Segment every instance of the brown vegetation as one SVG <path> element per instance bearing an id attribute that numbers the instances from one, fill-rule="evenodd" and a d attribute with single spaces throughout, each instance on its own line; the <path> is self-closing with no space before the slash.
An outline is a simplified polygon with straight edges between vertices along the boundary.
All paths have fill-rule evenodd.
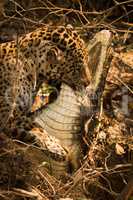
<path id="1" fill-rule="evenodd" d="M 51 200 L 64 199 L 68 197 L 73 200 L 102 200 L 106 199 L 113 200 L 133 200 L 133 88 L 133 62 L 131 58 L 133 55 L 133 4 L 133 0 L 122 1 L 118 0 L 111 0 L 107 1 L 101 0 L 72 1 L 68 0 L 45 0 L 33 0 L 27 1 L 15 0 L 0 0 L 0 41 L 3 42 L 11 40 L 20 35 L 34 29 L 47 23 L 54 24 L 67 24 L 71 23 L 80 33 L 86 41 L 91 38 L 95 33 L 102 29 L 109 29 L 114 34 L 113 45 L 114 56 L 108 76 L 107 81 L 106 88 L 103 100 L 103 105 L 100 112 L 91 120 L 95 122 L 90 123 L 89 118 L 86 124 L 86 133 L 89 134 L 89 130 L 93 129 L 93 133 L 89 139 L 84 137 L 84 141 L 87 149 L 85 152 L 84 158 L 79 169 L 73 175 L 67 174 L 63 175 L 59 179 L 54 177 L 51 171 L 50 175 L 44 166 L 48 164 L 44 160 L 43 154 L 39 148 L 25 144 L 19 141 L 10 139 L 2 133 L 0 137 L 0 200 Z M 123 113 L 119 108 L 122 102 L 123 88 L 125 88 L 129 97 L 128 108 L 128 114 Z M 89 126 L 97 123 L 99 125 L 91 127 Z M 116 95 L 113 97 L 114 91 Z"/>

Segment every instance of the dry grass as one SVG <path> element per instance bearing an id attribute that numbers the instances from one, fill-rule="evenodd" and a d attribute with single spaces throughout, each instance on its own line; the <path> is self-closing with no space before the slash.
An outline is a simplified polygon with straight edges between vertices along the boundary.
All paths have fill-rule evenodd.
<path id="1" fill-rule="evenodd" d="M 133 144 L 132 127 L 129 123 L 125 124 L 124 122 L 107 115 L 102 113 L 97 127 L 94 128 L 93 133 L 93 137 L 89 142 L 84 138 L 87 148 L 84 159 L 82 162 L 81 167 L 73 175 L 67 174 L 63 175 L 59 180 L 47 172 L 44 161 L 43 152 L 35 147 L 9 139 L 2 133 L 0 137 L 0 199 L 3 200 L 46 200 L 51 200 L 69 197 L 74 200 L 82 199 L 99 200 L 107 199 L 112 200 L 116 199 L 123 200 L 131 200 L 133 195 Z M 17 37 L 16 35 L 25 33 L 47 23 L 54 24 L 66 24 L 70 23 L 74 25 L 81 34 L 84 39 L 89 38 L 96 32 L 102 29 L 109 29 L 115 34 L 114 47 L 119 51 L 124 49 L 127 45 L 132 43 L 133 31 L 133 25 L 132 21 L 133 11 L 133 0 L 123 1 L 118 0 L 102 1 L 71 1 L 67 0 L 61 1 L 55 1 L 32 0 L 28 1 L 15 0 L 4 1 L 0 0 L 0 38 L 1 42 L 11 40 Z M 120 79 L 128 87 L 133 84 L 132 81 L 132 74 L 124 79 L 124 71 L 123 75 Z M 113 76 L 109 76 L 109 80 L 113 80 Z M 119 74 L 115 75 L 119 78 Z M 113 68 L 111 68 L 112 72 L 113 74 Z M 128 81 L 123 81 L 128 79 Z M 132 88 L 130 92 L 131 95 Z"/>

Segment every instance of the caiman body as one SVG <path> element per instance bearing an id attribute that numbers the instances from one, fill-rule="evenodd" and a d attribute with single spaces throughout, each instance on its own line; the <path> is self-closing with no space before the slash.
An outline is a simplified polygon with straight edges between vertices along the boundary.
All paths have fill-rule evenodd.
<path id="1" fill-rule="evenodd" d="M 47 134 L 47 137 L 53 137 L 52 144 L 52 148 L 46 144 L 46 145 L 50 153 L 50 148 L 54 151 L 55 155 L 55 159 L 53 159 L 49 156 L 51 164 L 51 168 L 55 171 L 56 176 L 58 171 L 61 175 L 63 172 L 70 171 L 70 168 L 76 170 L 79 166 L 82 155 L 81 150 L 82 133 L 83 133 L 82 127 L 84 127 L 83 118 L 84 115 L 87 115 L 88 118 L 95 114 L 95 111 L 98 111 L 99 109 L 101 97 L 103 93 L 106 79 L 109 67 L 109 62 L 107 65 L 107 62 L 111 54 L 108 52 L 108 48 L 111 42 L 111 34 L 108 30 L 104 30 L 99 32 L 88 45 L 88 49 L 90 57 L 88 58 L 89 62 L 88 70 L 86 68 L 86 74 L 88 74 L 90 84 L 80 93 L 82 94 L 77 94 L 74 90 L 64 83 L 62 83 L 60 92 L 56 100 L 52 103 L 47 106 L 47 108 L 41 110 L 40 114 L 35 118 L 35 122 L 37 122 Z M 57 146 L 61 146 L 65 152 L 63 161 L 58 161 L 56 158 L 56 154 L 63 154 L 58 151 Z M 56 138 L 58 141 L 54 148 Z"/>
<path id="2" fill-rule="evenodd" d="M 68 169 L 69 172 L 69 167 L 71 167 L 77 169 L 81 155 L 81 138 L 82 140 L 81 131 L 81 104 L 78 100 L 78 98 L 73 89 L 71 88 L 67 85 L 63 83 L 62 83 L 60 92 L 56 100 L 52 103 L 47 106 L 47 108 L 43 109 L 40 114 L 36 117 L 35 121 L 50 135 L 58 139 L 59 140 L 59 144 L 66 150 L 66 160 L 69 161 L 65 163 L 66 166 L 64 167 Z"/>

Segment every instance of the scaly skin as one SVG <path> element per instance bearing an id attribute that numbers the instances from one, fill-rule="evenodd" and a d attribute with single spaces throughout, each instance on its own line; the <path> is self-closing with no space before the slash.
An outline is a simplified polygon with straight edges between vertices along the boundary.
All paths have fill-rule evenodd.
<path id="1" fill-rule="evenodd" d="M 103 94 L 105 82 L 109 66 L 107 64 L 108 52 L 108 48 L 110 44 L 111 40 L 111 35 L 109 31 L 105 30 L 96 34 L 93 40 L 89 42 L 88 49 L 90 57 L 89 58 L 91 69 L 89 72 L 91 75 L 91 79 L 90 85 L 86 88 L 86 92 L 82 91 L 81 93 L 75 93 L 75 91 L 67 85 L 63 83 L 59 94 L 56 100 L 45 108 L 40 111 L 35 120 L 43 129 L 49 136 L 58 139 L 58 143 L 66 150 L 66 156 L 58 151 L 54 143 L 50 151 L 49 147 L 49 151 L 53 152 L 53 147 L 54 147 L 56 155 L 60 154 L 65 158 L 63 163 L 57 161 L 58 156 L 55 156 L 55 160 L 58 162 L 51 160 L 53 170 L 57 176 L 58 169 L 60 169 L 59 173 L 63 174 L 67 169 L 69 172 L 77 169 L 80 165 L 82 154 L 81 146 L 82 136 L 84 130 L 82 129 L 84 125 L 83 121 L 84 115 L 88 114 L 87 115 L 87 119 L 93 115 L 99 108 L 99 104 L 96 103 L 100 101 L 102 93 Z M 92 100 L 90 95 L 88 99 L 88 94 L 92 93 L 93 96 L 98 94 L 96 102 Z M 97 110 L 92 110 L 95 108 Z M 94 58 L 98 60 L 94 60 Z"/>

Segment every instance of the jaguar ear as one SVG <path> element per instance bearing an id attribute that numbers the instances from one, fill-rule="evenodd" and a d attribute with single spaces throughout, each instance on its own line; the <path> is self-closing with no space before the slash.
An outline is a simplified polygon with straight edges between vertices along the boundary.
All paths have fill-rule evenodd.
<path id="1" fill-rule="evenodd" d="M 109 50 L 109 46 L 111 43 L 111 33 L 107 30 L 103 30 L 99 32 L 95 35 L 95 36 L 89 43 L 87 47 L 89 57 L 88 60 L 88 68 L 86 71 L 88 70 L 89 71 L 90 81 L 90 86 L 94 93 L 95 93 L 100 89 L 105 87 L 102 86 L 106 83 L 105 82 L 109 67 L 109 59 L 110 55 Z M 107 62 L 108 60 L 108 64 Z"/>
<path id="2" fill-rule="evenodd" d="M 62 51 L 56 47 L 52 47 L 48 49 L 46 55 L 46 61 L 50 64 L 55 64 L 60 63 L 64 61 L 64 55 Z"/>

